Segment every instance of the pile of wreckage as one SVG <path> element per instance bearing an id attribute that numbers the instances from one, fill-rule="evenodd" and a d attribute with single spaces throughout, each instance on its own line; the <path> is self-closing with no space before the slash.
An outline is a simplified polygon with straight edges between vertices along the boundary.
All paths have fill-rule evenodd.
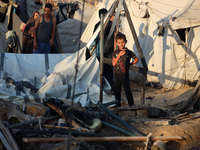
<path id="1" fill-rule="evenodd" d="M 16 150 L 23 149 L 62 149 L 66 148 L 81 149 L 116 149 L 116 144 L 122 148 L 121 142 L 132 142 L 132 148 L 135 144 L 134 141 L 136 142 L 136 146 L 138 146 L 137 142 L 141 142 L 139 146 L 148 147 L 165 147 L 164 142 L 162 141 L 183 140 L 183 138 L 179 136 L 158 136 L 154 137 L 151 135 L 145 136 L 145 134 L 139 131 L 125 121 L 120 118 L 117 114 L 129 111 L 133 116 L 137 117 L 136 112 L 137 112 L 139 117 L 139 112 L 144 114 L 144 110 L 148 115 L 150 117 L 164 117 L 167 113 L 160 109 L 149 107 L 126 107 L 118 109 L 114 112 L 106 107 L 116 103 L 115 101 L 103 104 L 100 103 L 86 107 L 81 107 L 77 105 L 72 106 L 65 103 L 61 99 L 45 98 L 43 104 L 29 102 L 23 107 L 1 99 L 1 119 L 0 126 L 1 130 L 0 135 L 2 143 L 1 148 Z M 122 133 L 121 136 L 109 135 L 106 133 L 102 134 L 101 130 L 104 126 Z M 124 129 L 111 123 L 114 118 L 127 129 Z M 158 144 L 151 145 L 150 141 L 157 141 Z"/>
<path id="2" fill-rule="evenodd" d="M 153 119 L 158 118 L 157 122 L 161 118 L 160 124 L 164 123 L 168 125 L 172 125 L 200 117 L 199 115 L 192 115 L 185 111 L 193 105 L 194 109 L 198 110 L 200 106 L 199 103 L 200 94 L 199 85 L 200 82 L 198 82 L 191 95 L 184 101 L 172 107 L 171 111 L 164 111 L 158 108 L 148 106 L 126 106 L 118 108 L 110 107 L 117 102 L 115 101 L 102 104 L 101 102 L 94 104 L 90 103 L 87 107 L 83 107 L 78 103 L 73 103 L 65 100 L 53 98 L 44 98 L 42 103 L 33 102 L 29 102 L 24 105 L 18 105 L 4 99 L 0 99 L 1 120 L 0 127 L 1 149 L 15 150 L 24 149 L 34 150 L 35 149 L 47 150 L 68 149 L 86 149 L 90 150 L 103 149 L 126 149 L 131 148 L 150 149 L 152 150 L 157 149 L 166 149 L 165 141 L 180 141 L 184 140 L 184 137 L 178 136 L 154 136 L 150 133 L 146 135 L 128 123 L 135 121 L 139 118 Z M 129 122 L 125 121 L 125 117 L 129 116 Z"/>

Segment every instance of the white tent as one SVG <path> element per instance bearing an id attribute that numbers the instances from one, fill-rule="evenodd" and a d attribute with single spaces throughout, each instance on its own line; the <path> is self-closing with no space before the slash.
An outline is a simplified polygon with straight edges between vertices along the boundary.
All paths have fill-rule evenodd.
<path id="1" fill-rule="evenodd" d="M 175 88 L 179 88 L 183 85 L 188 81 L 193 81 L 198 80 L 199 74 L 200 76 L 199 69 L 199 62 L 200 55 L 198 38 L 200 30 L 199 25 L 200 25 L 199 12 L 200 12 L 198 8 L 200 6 L 200 2 L 196 0 L 188 0 L 184 1 L 178 0 L 177 1 L 167 0 L 160 1 L 152 0 L 143 1 L 139 0 L 125 0 L 134 26 L 136 31 L 137 36 L 146 61 L 148 66 L 148 75 L 147 77 L 148 81 L 159 82 L 166 88 L 171 89 Z M 127 37 L 128 42 L 127 47 L 135 52 L 137 56 L 139 56 L 137 50 L 131 31 L 123 10 L 122 9 L 120 18 L 121 22 L 119 30 L 124 33 Z M 82 42 L 82 46 L 85 46 L 84 43 L 89 43 L 92 36 L 91 31 L 94 27 L 94 25 L 100 20 L 92 18 L 98 18 L 98 10 L 94 14 L 86 29 L 81 38 Z M 111 4 L 115 1 L 105 0 L 99 4 L 98 9 L 105 8 L 108 10 L 111 6 Z M 138 73 L 131 72 L 130 78 L 134 81 L 134 78 L 140 77 Z M 137 65 L 142 67 L 141 62 Z"/>

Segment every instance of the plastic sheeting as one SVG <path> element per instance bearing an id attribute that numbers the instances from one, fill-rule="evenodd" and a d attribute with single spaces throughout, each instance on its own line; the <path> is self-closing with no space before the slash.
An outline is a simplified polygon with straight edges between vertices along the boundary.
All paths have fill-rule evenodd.
<path id="1" fill-rule="evenodd" d="M 83 49 L 76 53 L 70 54 L 19 54 L 1 53 L 1 64 L 0 68 L 1 72 L 0 87 L 0 94 L 2 98 L 12 101 L 18 104 L 23 105 L 28 102 L 42 102 L 43 98 L 48 97 L 55 98 L 72 100 L 73 94 L 74 94 L 74 103 L 81 103 L 83 107 L 87 105 L 91 102 L 95 103 L 99 101 L 99 91 L 100 93 L 99 84 L 100 80 L 99 69 L 99 63 L 95 56 L 93 56 L 86 61 L 86 51 L 84 47 Z M 4 75 L 12 78 L 16 81 L 28 81 L 40 90 L 35 94 L 28 88 L 24 88 L 25 92 L 17 91 L 15 85 L 11 85 L 7 83 L 3 79 Z M 77 75 L 76 82 L 74 85 L 75 77 L 75 68 L 78 57 L 78 70 Z M 104 99 L 104 102 L 108 102 L 114 100 L 114 96 L 110 96 L 110 99 Z M 105 88 L 111 89 L 110 85 L 106 83 Z M 75 92 L 73 90 L 75 85 Z M 103 96 L 106 96 L 105 92 Z"/>
<path id="2" fill-rule="evenodd" d="M 80 36 L 80 25 L 81 25 L 80 21 L 76 20 L 77 19 L 72 19 L 68 18 L 68 19 L 64 21 L 57 25 L 58 32 L 59 34 L 61 44 L 63 51 L 63 53 L 74 53 L 78 51 L 78 41 L 80 40 L 78 40 Z M 82 33 L 84 29 L 82 28 L 81 34 Z"/>

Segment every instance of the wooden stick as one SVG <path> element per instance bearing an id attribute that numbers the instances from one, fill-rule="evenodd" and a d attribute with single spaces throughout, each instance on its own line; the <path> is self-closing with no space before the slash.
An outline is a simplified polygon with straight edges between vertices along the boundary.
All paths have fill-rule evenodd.
<path id="1" fill-rule="evenodd" d="M 73 139 L 78 141 L 95 142 L 100 142 L 117 141 L 135 141 L 146 141 L 147 139 L 147 137 L 145 136 L 124 136 L 120 137 L 74 137 Z M 22 139 L 24 143 L 31 143 L 52 142 L 63 142 L 69 139 L 67 138 L 60 137 L 56 138 L 24 138 Z M 164 141 L 178 140 L 182 140 L 184 139 L 180 136 L 158 136 L 156 137 L 152 137 L 151 141 L 161 140 Z"/>
<path id="2" fill-rule="evenodd" d="M 70 127 L 60 126 L 46 125 L 43 126 L 46 128 L 51 128 L 60 129 L 64 129 L 68 130 L 69 128 Z M 95 132 L 89 129 L 84 128 L 80 128 L 80 131 L 89 132 L 89 133 L 93 133 Z M 77 128 L 71 128 L 71 130 L 76 131 L 77 131 Z"/>
<path id="3" fill-rule="evenodd" d="M 50 107 L 59 114 L 62 118 L 66 119 L 65 115 L 60 109 L 55 106 L 51 104 L 47 103 L 48 106 Z M 77 129 L 78 129 L 82 128 L 73 120 L 72 121 L 72 126 Z M 70 120 L 70 119 L 68 118 L 67 120 L 69 124 Z"/>

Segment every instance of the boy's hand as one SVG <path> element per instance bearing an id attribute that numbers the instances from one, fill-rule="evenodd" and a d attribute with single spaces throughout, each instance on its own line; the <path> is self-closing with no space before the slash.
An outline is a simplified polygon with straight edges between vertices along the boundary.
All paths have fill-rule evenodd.
<path id="1" fill-rule="evenodd" d="M 138 57 L 135 57 L 133 62 L 130 63 L 130 65 L 134 65 L 135 64 L 139 61 Z"/>
<path id="2" fill-rule="evenodd" d="M 127 51 L 120 51 L 119 55 L 120 57 L 124 55 L 126 52 Z"/>

